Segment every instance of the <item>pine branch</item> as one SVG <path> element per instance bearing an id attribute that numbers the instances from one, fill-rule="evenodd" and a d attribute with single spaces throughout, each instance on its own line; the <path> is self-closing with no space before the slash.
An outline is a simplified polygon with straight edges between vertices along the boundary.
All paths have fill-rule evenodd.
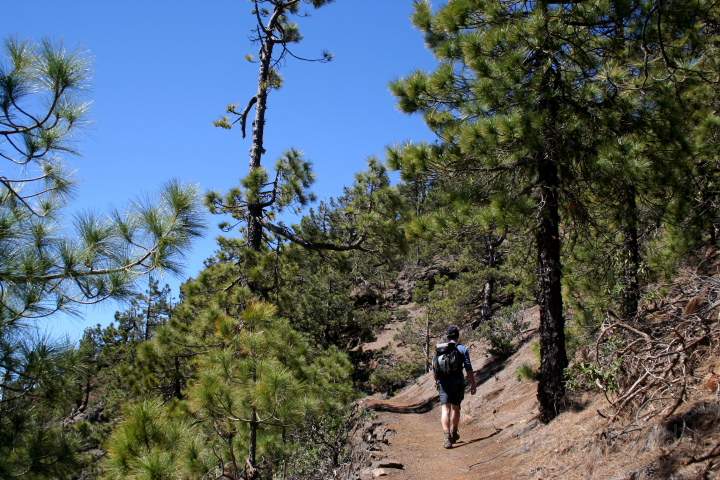
<path id="1" fill-rule="evenodd" d="M 363 246 L 365 239 L 365 234 L 353 242 L 346 244 L 339 244 L 327 242 L 319 242 L 305 239 L 301 235 L 289 228 L 281 224 L 274 224 L 265 220 L 261 224 L 274 233 L 291 242 L 310 250 L 319 251 L 327 250 L 328 251 L 348 251 L 357 250 L 365 252 L 372 252 L 368 249 Z"/>
<path id="2" fill-rule="evenodd" d="M 16 102 L 15 98 L 12 94 L 8 95 L 11 103 L 17 110 L 32 119 L 35 123 L 35 125 L 27 126 L 18 126 L 12 130 L 8 130 L 0 131 L 0 135 L 4 136 L 18 134 L 26 133 L 36 129 L 50 128 L 50 129 L 55 127 L 59 121 L 59 117 L 56 115 L 55 123 L 49 127 L 45 125 L 50 118 L 56 111 L 59 102 L 65 92 L 64 88 L 53 91 L 53 99 L 49 108 L 46 114 L 42 120 L 38 119 L 24 111 Z M 7 113 L 5 118 L 9 118 Z"/>
<path id="3" fill-rule="evenodd" d="M 257 96 L 253 96 L 248 103 L 248 104 L 242 114 L 241 119 L 241 124 L 242 134 L 243 138 L 246 138 L 246 128 L 247 118 L 250 111 L 252 107 L 257 101 Z"/>

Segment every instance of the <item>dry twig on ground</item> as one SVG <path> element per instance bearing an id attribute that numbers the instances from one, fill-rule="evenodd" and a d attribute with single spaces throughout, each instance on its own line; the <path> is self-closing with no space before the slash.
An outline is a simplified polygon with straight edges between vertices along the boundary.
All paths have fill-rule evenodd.
<path id="1" fill-rule="evenodd" d="M 668 300 L 645 309 L 631 322 L 623 322 L 611 313 L 602 329 L 596 344 L 596 359 L 601 370 L 619 364 L 615 396 L 609 398 L 612 411 L 610 415 L 612 422 L 622 418 L 631 419 L 630 425 L 640 425 L 660 415 L 664 420 L 673 415 L 687 398 L 690 390 L 699 386 L 698 369 L 703 359 L 718 351 L 720 343 L 720 322 L 718 318 L 718 308 L 720 304 L 720 278 L 686 271 L 672 286 Z"/>

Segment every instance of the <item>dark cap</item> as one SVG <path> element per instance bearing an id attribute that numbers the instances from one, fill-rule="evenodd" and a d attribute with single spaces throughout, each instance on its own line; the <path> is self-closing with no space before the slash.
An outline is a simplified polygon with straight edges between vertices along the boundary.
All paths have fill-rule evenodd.
<path id="1" fill-rule="evenodd" d="M 459 338 L 459 332 L 460 334 L 459 328 L 455 325 L 450 325 L 447 329 L 447 335 L 446 333 L 447 338 L 451 340 L 455 339 L 455 340 Z"/>

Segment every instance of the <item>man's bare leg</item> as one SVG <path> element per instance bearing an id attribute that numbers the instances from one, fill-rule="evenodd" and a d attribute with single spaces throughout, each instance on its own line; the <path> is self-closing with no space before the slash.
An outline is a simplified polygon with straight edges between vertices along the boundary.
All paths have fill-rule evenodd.
<path id="1" fill-rule="evenodd" d="M 452 415 L 451 404 L 441 404 L 441 422 L 443 430 L 446 435 L 451 432 L 451 421 L 452 421 L 451 417 Z"/>
<path id="2" fill-rule="evenodd" d="M 449 404 L 441 404 L 441 421 L 443 429 L 445 439 L 444 448 L 448 449 L 452 447 L 453 442 L 453 438 L 451 433 L 452 423 L 452 405 L 448 403 Z"/>
<path id="3" fill-rule="evenodd" d="M 461 405 L 450 404 L 451 409 L 450 416 L 451 424 L 452 428 L 451 432 L 455 435 L 458 431 L 458 427 L 460 418 Z"/>

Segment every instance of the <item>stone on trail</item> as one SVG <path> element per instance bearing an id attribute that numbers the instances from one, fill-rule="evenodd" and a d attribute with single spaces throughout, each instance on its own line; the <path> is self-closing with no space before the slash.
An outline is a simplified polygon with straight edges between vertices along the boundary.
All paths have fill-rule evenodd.
<path id="1" fill-rule="evenodd" d="M 395 460 L 387 459 L 384 459 L 373 462 L 372 467 L 378 469 L 404 469 L 404 465 L 400 462 Z"/>

